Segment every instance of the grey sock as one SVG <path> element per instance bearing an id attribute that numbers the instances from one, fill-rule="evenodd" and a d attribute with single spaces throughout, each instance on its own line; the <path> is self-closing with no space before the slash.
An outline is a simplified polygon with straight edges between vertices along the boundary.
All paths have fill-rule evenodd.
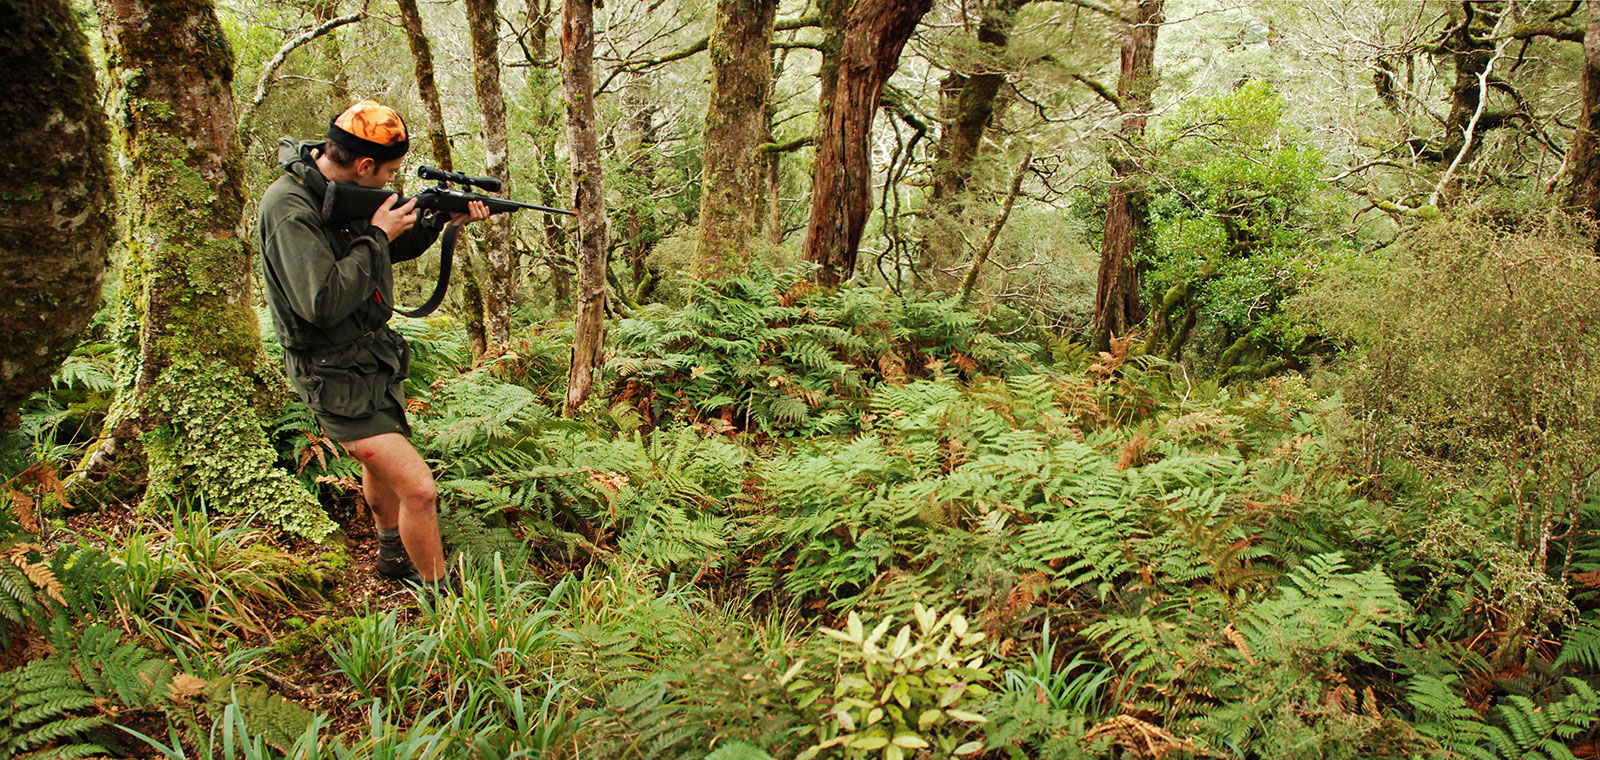
<path id="1" fill-rule="evenodd" d="M 380 543 L 385 543 L 392 544 L 400 541 L 400 532 L 398 527 L 389 529 L 376 528 L 376 530 Z"/>

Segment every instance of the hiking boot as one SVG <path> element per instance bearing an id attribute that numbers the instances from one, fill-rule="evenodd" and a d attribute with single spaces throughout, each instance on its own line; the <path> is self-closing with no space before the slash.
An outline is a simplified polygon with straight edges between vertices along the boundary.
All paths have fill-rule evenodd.
<path id="1" fill-rule="evenodd" d="M 378 556 L 375 568 L 378 575 L 391 581 L 419 583 L 423 580 L 406 552 L 402 543 L 398 539 L 391 543 L 380 538 Z"/>
<path id="2" fill-rule="evenodd" d="M 440 597 L 446 596 L 459 597 L 462 593 L 462 585 L 460 579 L 455 573 L 448 573 L 434 581 L 422 580 L 419 575 L 415 581 L 409 581 L 423 592 L 433 596 Z"/>

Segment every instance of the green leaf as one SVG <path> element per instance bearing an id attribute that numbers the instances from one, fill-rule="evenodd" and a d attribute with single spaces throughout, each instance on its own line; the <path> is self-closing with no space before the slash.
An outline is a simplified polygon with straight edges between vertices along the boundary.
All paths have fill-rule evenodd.
<path id="1" fill-rule="evenodd" d="M 983 723 L 989 720 L 985 717 L 978 714 L 962 710 L 954 709 L 946 709 L 945 712 L 949 717 L 959 721 L 971 723 Z"/>
<path id="2" fill-rule="evenodd" d="M 926 740 L 915 734 L 907 733 L 903 733 L 895 737 L 892 742 L 894 745 L 908 749 L 918 749 L 927 748 L 931 746 Z"/>
<path id="3" fill-rule="evenodd" d="M 847 631 L 849 635 L 848 640 L 854 643 L 859 644 L 863 643 L 863 624 L 858 614 L 852 611 L 847 618 Z"/>
<path id="4" fill-rule="evenodd" d="M 854 749 L 869 751 L 880 749 L 890 744 L 889 738 L 881 734 L 875 733 L 874 734 L 854 737 L 845 742 L 845 746 Z"/>
<path id="5" fill-rule="evenodd" d="M 834 713 L 836 720 L 844 730 L 852 732 L 857 731 L 857 725 L 854 718 L 848 710 L 840 710 Z"/>

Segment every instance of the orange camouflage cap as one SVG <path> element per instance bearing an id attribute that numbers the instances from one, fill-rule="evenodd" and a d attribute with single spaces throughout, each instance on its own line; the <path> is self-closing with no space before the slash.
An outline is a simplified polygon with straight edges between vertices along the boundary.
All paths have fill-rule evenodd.
<path id="1" fill-rule="evenodd" d="M 393 109 L 368 98 L 352 106 L 331 120 L 327 136 L 329 140 L 361 155 L 368 156 L 380 161 L 389 161 L 404 155 L 409 147 L 408 131 L 403 120 Z"/>

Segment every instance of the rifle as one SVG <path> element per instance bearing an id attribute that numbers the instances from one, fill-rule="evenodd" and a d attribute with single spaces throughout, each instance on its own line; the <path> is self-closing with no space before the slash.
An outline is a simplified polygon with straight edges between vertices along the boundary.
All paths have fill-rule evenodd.
<path id="1" fill-rule="evenodd" d="M 398 207 L 415 198 L 417 212 L 467 213 L 471 201 L 482 201 L 492 214 L 507 213 L 525 209 L 551 214 L 576 215 L 573 211 L 520 202 L 471 192 L 465 188 L 477 187 L 489 192 L 498 192 L 503 185 L 499 179 L 446 171 L 427 166 L 420 166 L 417 173 L 420 178 L 439 182 L 411 196 L 398 199 L 394 205 Z M 329 182 L 324 195 L 322 213 L 324 225 L 337 226 L 370 219 L 388 198 L 399 195 L 396 191 L 383 188 L 368 188 L 353 183 Z M 414 310 L 395 310 L 404 316 L 419 317 L 429 315 L 440 305 L 447 290 L 458 227 L 447 224 L 441 242 L 441 262 L 439 278 L 433 293 L 422 307 Z M 464 189 L 459 190 L 449 187 L 450 183 L 462 185 Z"/>

